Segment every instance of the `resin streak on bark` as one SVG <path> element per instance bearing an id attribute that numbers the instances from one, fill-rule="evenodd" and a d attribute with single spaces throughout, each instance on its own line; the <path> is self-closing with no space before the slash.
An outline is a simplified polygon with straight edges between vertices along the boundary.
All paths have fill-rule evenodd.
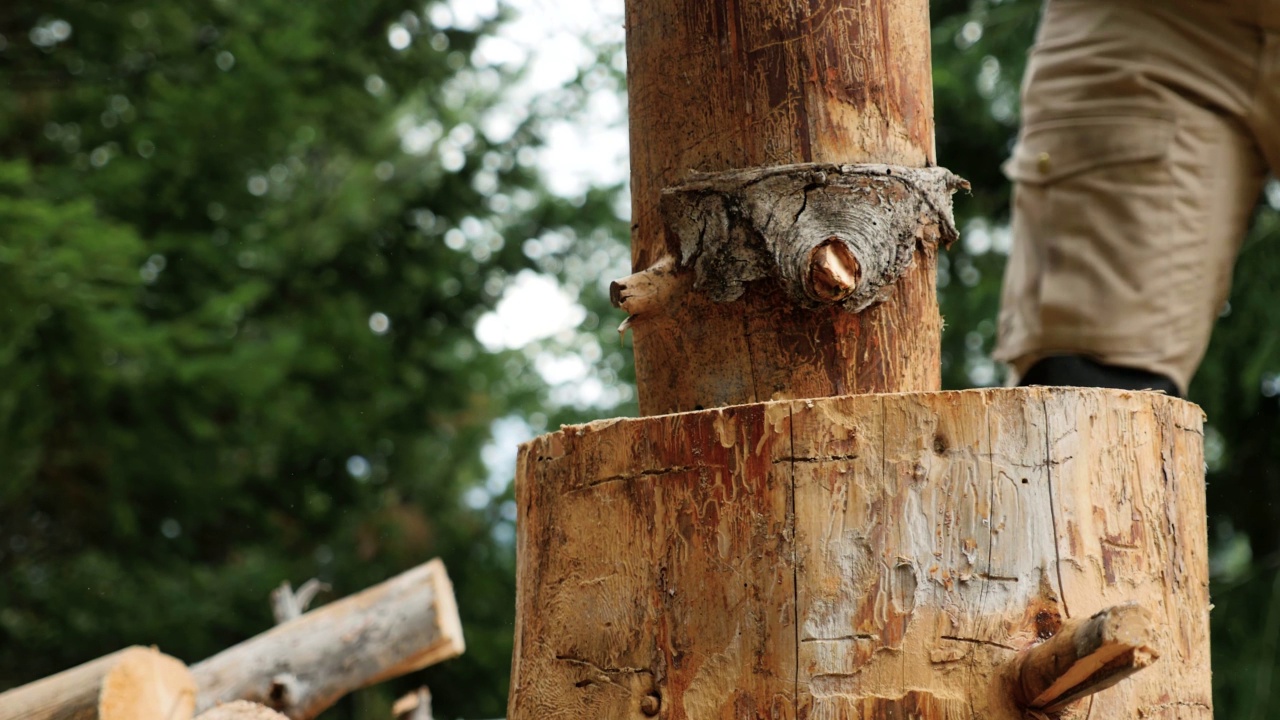
<path id="1" fill-rule="evenodd" d="M 922 720 L 1025 720 L 1021 694 L 1013 667 L 1030 647 L 1059 659 L 1034 663 L 1051 688 L 1097 677 L 1089 662 L 1110 663 L 1108 634 L 1079 629 L 1098 611 L 1136 601 L 1150 612 L 1155 636 L 1134 646 L 1159 646 L 1160 663 L 1076 704 L 1064 716 L 1174 718 L 1210 718 L 1207 569 L 1200 411 L 1191 404 L 1152 393 L 1035 388 L 796 400 L 570 427 L 523 446 L 517 471 L 518 621 L 509 718 L 662 718 L 669 720 L 910 717 Z M 1051 648 L 1070 639 L 1082 649 L 1074 661 Z"/>

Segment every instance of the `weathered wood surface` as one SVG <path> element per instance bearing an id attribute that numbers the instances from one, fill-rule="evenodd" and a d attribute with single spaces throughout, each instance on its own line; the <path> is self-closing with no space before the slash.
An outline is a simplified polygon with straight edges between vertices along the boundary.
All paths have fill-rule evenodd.
<path id="1" fill-rule="evenodd" d="M 1074 389 L 1027 388 L 796 400 L 565 428 L 522 446 L 518 471 L 518 611 L 509 718 L 819 719 L 908 717 L 923 720 L 1023 720 L 1015 668 L 1020 654 L 1099 611 L 1136 600 L 1150 612 L 1160 663 L 1068 708 L 1062 718 L 1210 718 L 1207 569 L 1201 412 L 1190 403 L 1151 393 Z"/>
<path id="2" fill-rule="evenodd" d="M 285 716 L 261 704 L 244 701 L 235 701 L 214 707 L 198 716 L 195 720 L 287 720 Z"/>
<path id="3" fill-rule="evenodd" d="M 424 686 L 398 699 L 393 705 L 392 714 L 395 720 L 433 720 L 434 716 L 432 711 L 431 694 L 428 688 Z"/>
<path id="4" fill-rule="evenodd" d="M 196 684 L 183 663 L 152 648 L 131 647 L 49 677 L 0 694 L 0 720 L 191 720 L 195 704 Z"/>
<path id="5" fill-rule="evenodd" d="M 777 0 L 737 3 L 696 0 L 631 0 L 626 10 L 633 205 L 632 268 L 643 272 L 679 256 L 679 239 L 664 229 L 661 191 L 686 183 L 692 173 L 712 173 L 798 163 L 881 163 L 919 168 L 934 164 L 928 5 L 925 0 L 792 2 Z M 640 410 L 647 415 L 782 398 L 820 397 L 840 394 L 938 389 L 940 326 L 936 300 L 934 247 L 921 242 L 909 271 L 884 303 L 854 316 L 834 306 L 813 310 L 797 308 L 778 277 L 753 281 L 739 299 L 722 303 L 691 291 L 661 313 L 632 319 Z M 692 270 L 682 270 L 682 280 L 692 288 Z"/>
<path id="6" fill-rule="evenodd" d="M 371 588 L 306 613 L 191 667 L 199 687 L 197 711 L 201 712 L 234 700 L 247 700 L 265 705 L 295 720 L 313 718 L 349 692 L 455 657 L 465 650 L 454 593 L 442 561 L 433 560 Z"/>

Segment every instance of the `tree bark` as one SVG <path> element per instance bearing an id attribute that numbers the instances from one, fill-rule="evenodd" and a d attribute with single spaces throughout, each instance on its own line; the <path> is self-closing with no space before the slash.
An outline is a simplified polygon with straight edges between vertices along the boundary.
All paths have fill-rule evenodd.
<path id="1" fill-rule="evenodd" d="M 195 720 L 285 720 L 285 716 L 263 705 L 244 701 L 235 701 L 220 705 L 201 714 Z"/>
<path id="2" fill-rule="evenodd" d="M 455 657 L 464 651 L 462 631 L 452 587 L 442 562 L 435 559 L 367 590 L 306 613 L 191 667 L 199 686 L 198 713 L 237 699 L 261 703 L 295 720 L 313 718 L 347 693 Z"/>
<path id="3" fill-rule="evenodd" d="M 1201 412 L 1190 403 L 1156 394 L 1082 389 L 1027 388 L 797 400 L 569 427 L 522 446 L 517 476 L 518 612 L 509 717 L 695 720 L 885 718 L 1018 720 L 1064 709 L 1063 718 L 1210 718 L 1207 566 Z M 1109 682 L 1158 656 L 1160 665 L 1099 692 Z M 1142 613 L 1122 607 L 1136 600 Z"/>
<path id="4" fill-rule="evenodd" d="M 186 667 L 179 661 L 152 648 L 131 647 L 46 678 L 0 694 L 0 720 L 191 720 L 195 703 L 196 684 Z"/>
<path id="5" fill-rule="evenodd" d="M 663 205 L 663 193 L 689 183 L 692 173 L 712 174 L 800 163 L 827 164 L 876 163 L 919 169 L 934 164 L 928 9 L 926 0 L 817 0 L 805 3 L 650 0 L 628 2 L 626 11 L 633 206 L 632 259 L 635 273 L 671 268 L 680 301 L 631 318 L 641 413 L 648 415 L 774 399 L 938 389 L 940 328 L 935 289 L 935 238 L 924 233 L 912 249 L 910 265 L 877 306 L 855 314 L 838 305 L 802 306 L 785 290 L 784 268 L 768 268 L 734 299 L 713 299 L 683 254 L 676 226 L 701 220 Z M 830 303 L 843 301 L 850 278 L 843 258 L 828 289 L 820 277 L 810 296 Z M 809 263 L 818 276 L 828 275 L 831 255 L 845 255 L 838 244 Z M 803 204 L 809 194 L 801 190 L 774 190 L 776 205 Z M 751 242 L 768 243 L 786 228 L 755 228 Z M 893 246 L 900 238 L 884 237 L 883 244 Z"/>

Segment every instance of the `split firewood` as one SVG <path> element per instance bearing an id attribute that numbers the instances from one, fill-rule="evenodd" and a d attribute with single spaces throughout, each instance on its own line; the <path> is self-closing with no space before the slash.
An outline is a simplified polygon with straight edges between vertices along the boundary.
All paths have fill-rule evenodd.
<path id="1" fill-rule="evenodd" d="M 378 585 L 295 618 L 191 667 L 200 689 L 196 708 L 199 713 L 234 700 L 246 700 L 266 705 L 294 720 L 309 720 L 352 691 L 461 655 L 465 646 L 452 587 L 442 562 L 435 559 Z"/>
<path id="2" fill-rule="evenodd" d="M 261 704 L 244 701 L 234 701 L 216 707 L 198 716 L 195 720 L 287 720 L 285 716 Z"/>
<path id="3" fill-rule="evenodd" d="M 196 683 L 183 663 L 152 648 L 131 647 L 62 672 L 0 694 L 0 720 L 190 720 L 193 715 L 196 696 Z"/>
<path id="4" fill-rule="evenodd" d="M 393 705 L 392 713 L 395 720 L 434 720 L 431 708 L 431 694 L 428 688 L 423 686 L 397 700 Z"/>
<path id="5" fill-rule="evenodd" d="M 1015 661 L 1015 695 L 1022 706 L 1044 713 L 1057 712 L 1075 701 L 1109 687 L 1149 665 L 1160 657 L 1154 646 L 1156 633 L 1149 614 L 1138 604 L 1131 603 L 1102 610 L 1087 619 L 1066 622 L 1057 634 L 1019 656 Z"/>

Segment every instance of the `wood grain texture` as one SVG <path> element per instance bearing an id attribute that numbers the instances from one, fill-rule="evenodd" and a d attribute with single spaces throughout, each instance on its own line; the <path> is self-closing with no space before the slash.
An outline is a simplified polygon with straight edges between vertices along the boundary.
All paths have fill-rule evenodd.
<path id="1" fill-rule="evenodd" d="M 509 718 L 822 719 L 913 717 L 922 720 L 1022 720 L 1009 667 L 1020 653 L 1055 635 L 1066 621 L 1138 600 L 1152 614 L 1161 663 L 1066 709 L 1062 717 L 1210 718 L 1208 604 L 1201 412 L 1190 403 L 1150 393 L 1034 388 L 846 397 L 776 402 L 566 428 L 522 446 L 518 471 L 518 617 Z"/>
<path id="2" fill-rule="evenodd" d="M 195 704 L 196 684 L 186 667 L 179 661 L 152 648 L 131 647 L 43 679 L 0 694 L 0 720 L 191 720 Z"/>
<path id="3" fill-rule="evenodd" d="M 915 167 L 934 165 L 928 6 L 926 0 L 761 0 L 757 2 L 704 2 L 697 0 L 630 0 L 626 10 L 633 205 L 632 266 L 637 273 L 678 255 L 678 241 L 665 232 L 660 206 L 662 189 L 681 185 L 693 172 L 705 173 L 797 163 L 879 163 Z M 633 327 L 640 409 L 646 415 L 782 398 L 819 397 L 850 393 L 939 389 L 936 347 L 939 343 L 933 249 L 920 248 L 912 271 L 881 309 L 850 318 L 835 309 L 802 310 L 789 300 L 776 279 L 753 282 L 741 299 L 719 306 L 692 291 L 666 320 Z"/>
<path id="4" fill-rule="evenodd" d="M 244 700 L 263 704 L 295 720 L 313 718 L 349 692 L 455 657 L 465 650 L 453 588 L 441 561 L 432 560 L 371 588 L 306 613 L 191 667 L 200 689 L 196 711 L 203 712 L 225 702 Z"/>
<path id="5" fill-rule="evenodd" d="M 244 701 L 235 701 L 214 707 L 198 716 L 196 720 L 287 720 L 285 716 L 263 705 Z"/>

